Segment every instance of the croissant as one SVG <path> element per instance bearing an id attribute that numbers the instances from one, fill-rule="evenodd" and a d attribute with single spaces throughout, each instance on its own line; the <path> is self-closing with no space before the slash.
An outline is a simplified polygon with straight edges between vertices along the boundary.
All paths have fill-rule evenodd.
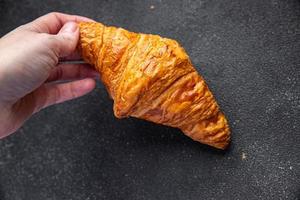
<path id="1" fill-rule="evenodd" d="M 110 27 L 94 22 L 79 22 L 80 33 L 79 48 L 84 60 L 94 66 L 96 70 L 100 73 L 100 77 L 104 84 L 110 96 L 114 101 L 114 113 L 117 118 L 122 118 L 130 116 L 181 129 L 185 134 L 194 140 L 221 149 L 226 149 L 230 140 L 230 130 L 226 119 L 202 77 L 197 73 L 184 49 L 174 40 L 155 35 L 130 32 L 122 28 Z"/>

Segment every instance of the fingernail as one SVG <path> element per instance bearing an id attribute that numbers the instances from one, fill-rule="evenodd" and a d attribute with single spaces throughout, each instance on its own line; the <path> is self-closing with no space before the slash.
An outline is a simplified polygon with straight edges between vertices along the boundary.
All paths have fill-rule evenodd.
<path id="1" fill-rule="evenodd" d="M 65 33 L 72 33 L 76 31 L 78 29 L 78 25 L 74 22 L 68 22 L 61 28 L 60 32 Z"/>

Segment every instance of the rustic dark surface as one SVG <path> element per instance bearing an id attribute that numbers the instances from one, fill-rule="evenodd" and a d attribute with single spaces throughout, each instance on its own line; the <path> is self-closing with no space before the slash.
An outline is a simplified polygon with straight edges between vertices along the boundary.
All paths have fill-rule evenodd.
<path id="1" fill-rule="evenodd" d="M 113 116 L 112 103 L 100 82 L 96 90 L 83 98 L 48 108 L 35 115 L 15 134 L 0 141 L 0 200 L 7 200 L 84 200 L 108 199 L 115 200 L 188 200 L 211 199 L 299 199 L 300 195 L 300 61 L 300 2 L 296 0 L 225 0 L 183 1 L 179 0 L 133 1 L 81 1 L 16 1 L 0 0 L 0 36 L 16 27 L 50 11 L 59 11 L 87 16 L 107 24 L 119 26 L 135 31 L 158 34 L 178 40 L 186 49 L 199 72 L 204 76 L 229 120 L 232 130 L 232 141 L 230 149 L 223 152 L 192 141 L 177 130 L 132 118 L 119 120 Z"/>

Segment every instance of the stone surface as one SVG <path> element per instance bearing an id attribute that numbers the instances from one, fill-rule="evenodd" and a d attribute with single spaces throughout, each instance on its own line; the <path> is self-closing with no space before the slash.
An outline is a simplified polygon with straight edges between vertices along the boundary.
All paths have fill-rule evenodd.
<path id="1" fill-rule="evenodd" d="M 94 92 L 82 98 L 46 109 L 35 115 L 15 134 L 0 141 L 0 200 L 7 200 L 60 200 L 64 199 L 81 200 L 111 199 L 116 200 L 159 200 L 238 199 L 299 199 L 300 195 L 300 59 L 300 2 L 296 0 L 230 0 L 221 1 L 213 0 L 193 1 L 187 0 L 113 1 L 109 0 L 101 1 L 38 1 L 30 0 L 24 1 L 0 0 L 0 36 L 16 27 L 50 11 L 57 11 L 84 15 L 110 25 L 120 26 L 134 31 L 158 34 L 178 40 L 186 49 L 199 72 L 203 75 L 228 118 L 232 129 L 232 141 L 230 149 L 223 152 L 192 141 L 177 130 L 132 118 L 119 120 L 113 116 L 112 103 L 100 82 Z"/>

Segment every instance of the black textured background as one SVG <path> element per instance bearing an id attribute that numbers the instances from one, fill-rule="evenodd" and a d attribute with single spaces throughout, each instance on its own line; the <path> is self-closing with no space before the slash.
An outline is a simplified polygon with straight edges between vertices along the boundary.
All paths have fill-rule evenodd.
<path id="1" fill-rule="evenodd" d="M 192 141 L 174 129 L 131 118 L 119 120 L 113 116 L 111 101 L 100 82 L 95 91 L 83 98 L 48 108 L 35 115 L 15 134 L 0 141 L 0 200 L 94 200 L 98 199 L 123 200 L 188 200 L 211 199 L 300 199 L 300 193 L 300 59 L 300 2 L 296 0 L 213 0 L 193 1 L 189 0 L 123 1 L 83 1 L 56 1 L 36 0 L 18 1 L 0 0 L 0 36 L 16 27 L 50 11 L 59 11 L 87 16 L 107 24 L 119 26 L 135 31 L 158 34 L 178 40 L 186 49 L 199 72 L 204 76 L 230 123 L 232 130 L 232 141 L 230 149 L 223 152 Z"/>

